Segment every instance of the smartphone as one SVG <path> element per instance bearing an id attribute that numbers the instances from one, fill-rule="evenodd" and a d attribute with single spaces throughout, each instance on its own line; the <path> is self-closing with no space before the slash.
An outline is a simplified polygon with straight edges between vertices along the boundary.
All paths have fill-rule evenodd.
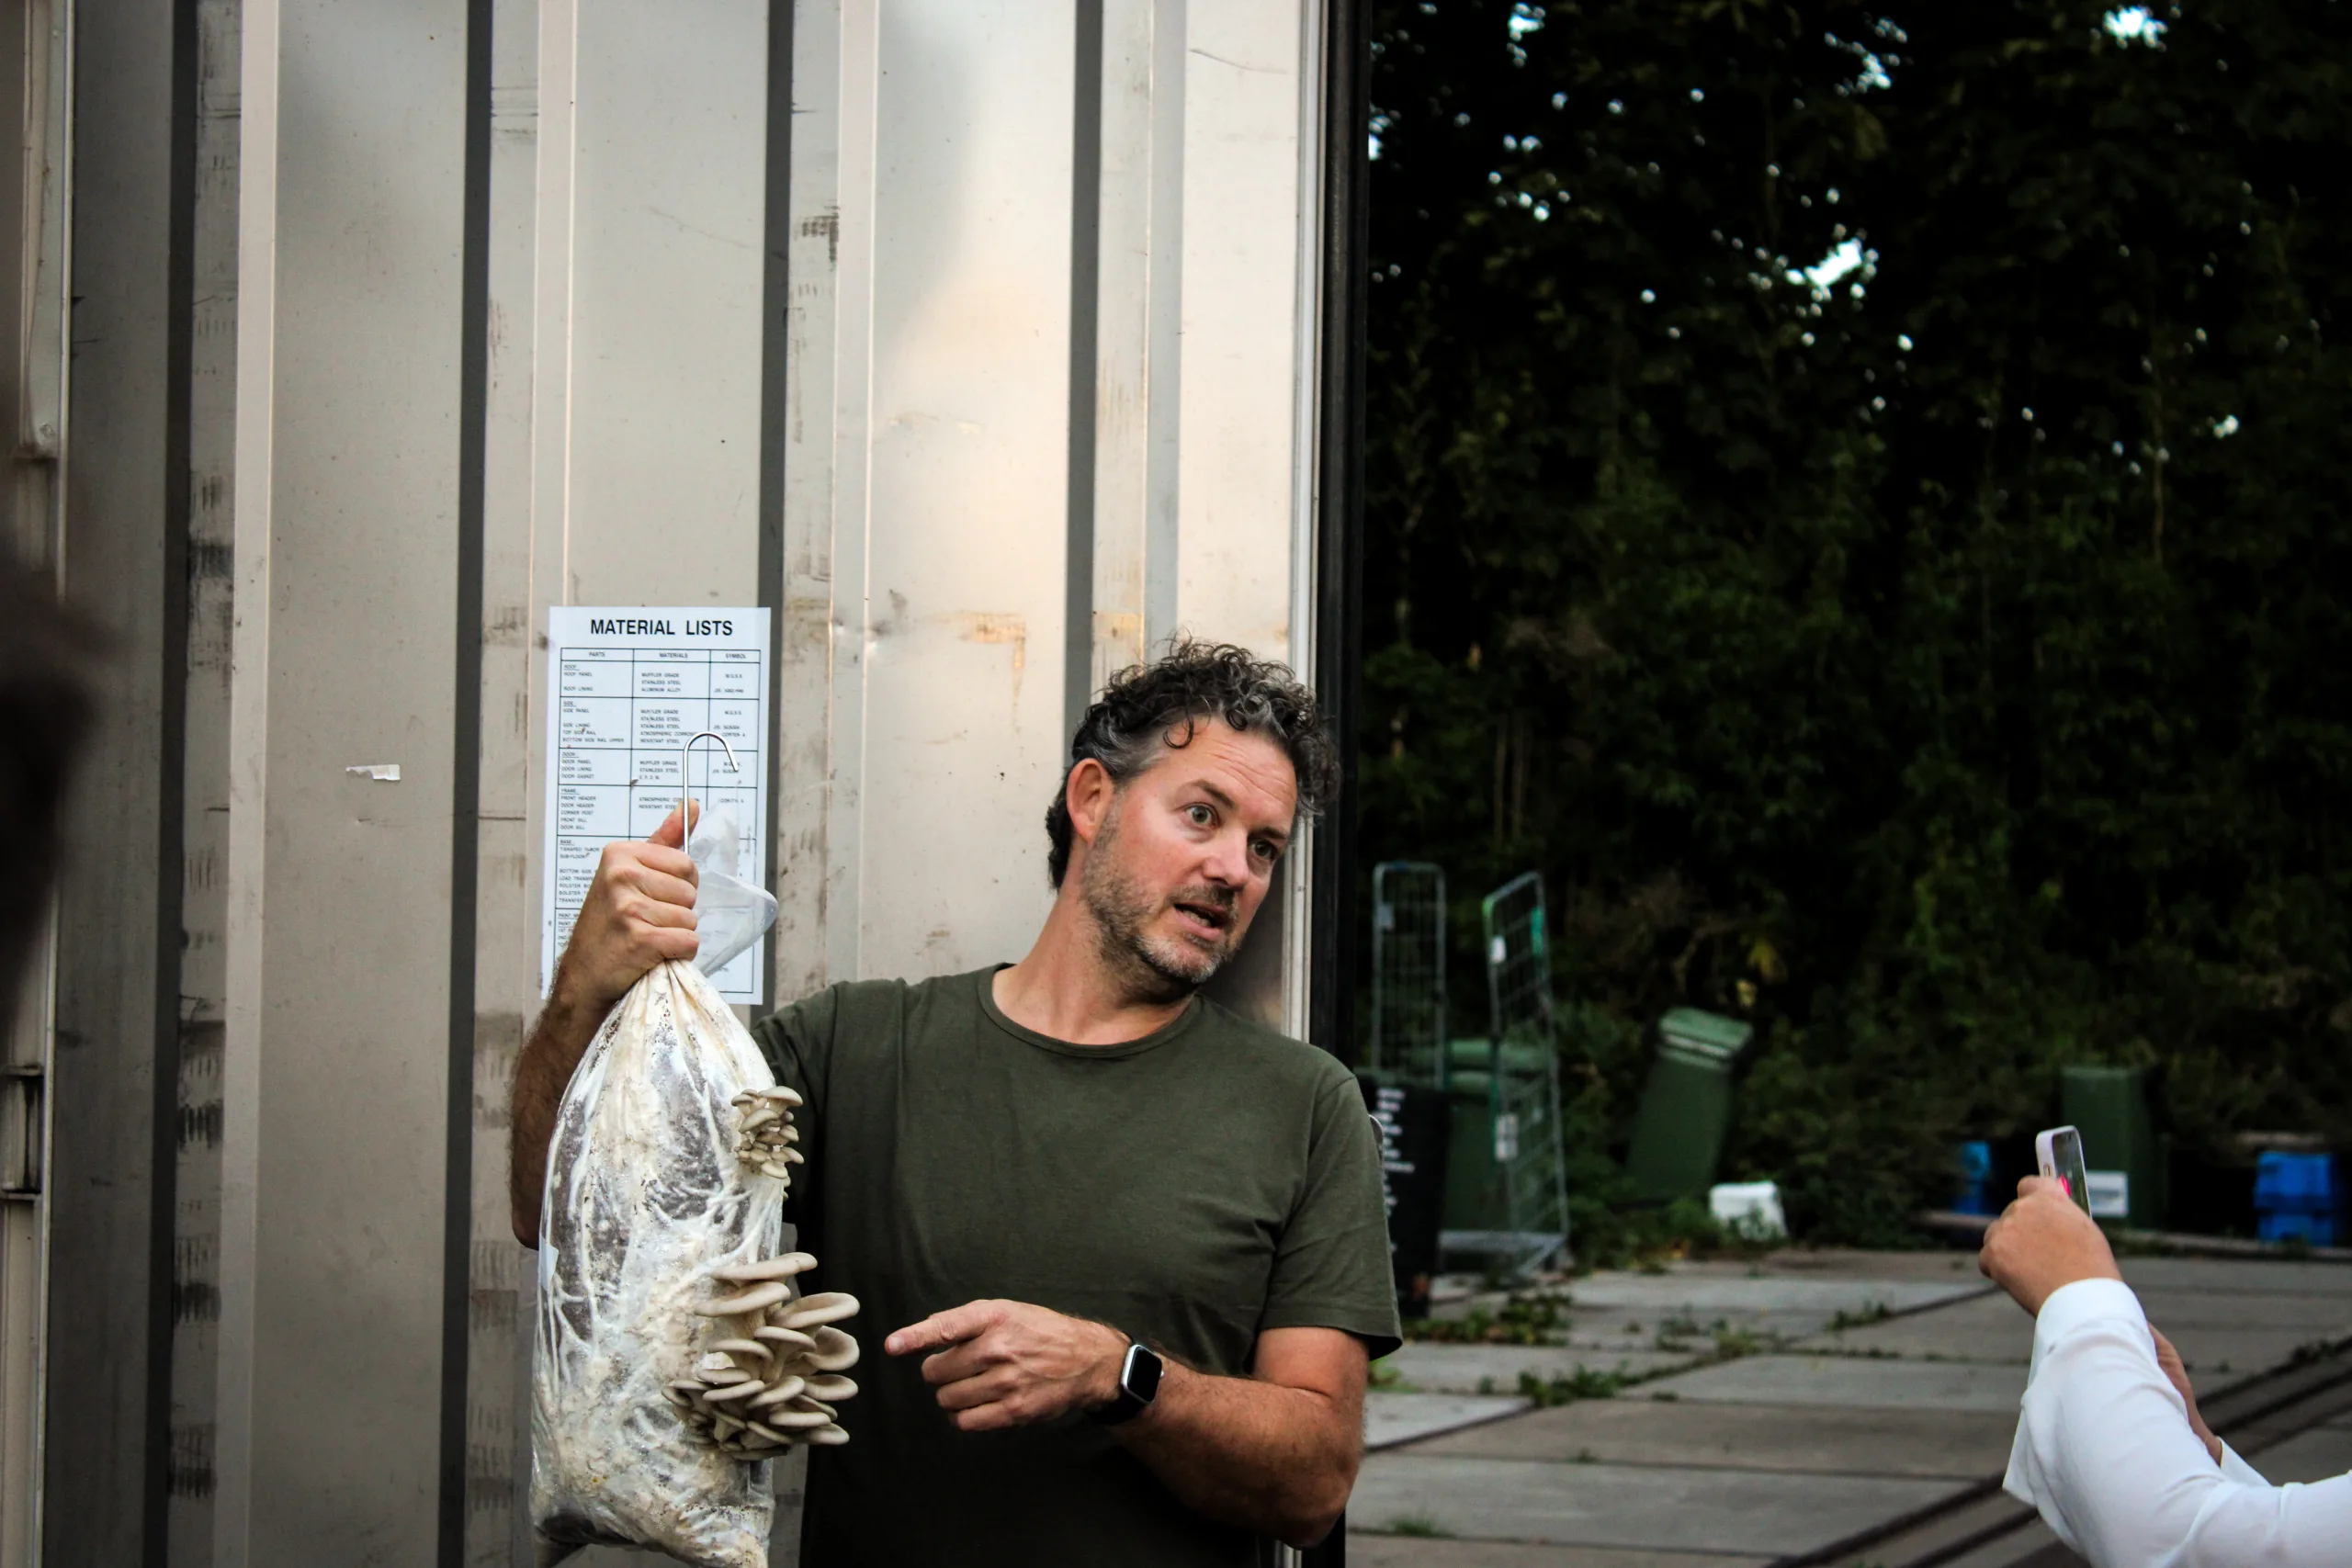
<path id="1" fill-rule="evenodd" d="M 2068 1125 L 2041 1132 L 2035 1140 L 2040 1175 L 2059 1180 L 2067 1194 L 2087 1215 L 2090 1212 L 2087 1176 L 2081 1136 L 2075 1126 Z"/>

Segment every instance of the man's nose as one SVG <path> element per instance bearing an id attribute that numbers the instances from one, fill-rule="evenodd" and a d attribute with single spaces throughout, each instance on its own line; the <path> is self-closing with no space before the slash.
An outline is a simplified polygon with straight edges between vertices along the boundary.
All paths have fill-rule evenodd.
<path id="1" fill-rule="evenodd" d="M 1221 835 L 1214 841 L 1205 869 L 1210 880 L 1217 886 L 1238 889 L 1246 885 L 1249 874 L 1247 836 L 1232 834 Z"/>

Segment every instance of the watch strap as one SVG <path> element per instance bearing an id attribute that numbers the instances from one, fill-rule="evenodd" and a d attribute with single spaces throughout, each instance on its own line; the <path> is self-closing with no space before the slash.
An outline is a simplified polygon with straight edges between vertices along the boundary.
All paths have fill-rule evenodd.
<path id="1" fill-rule="evenodd" d="M 1128 1348 L 1123 1356 L 1113 1398 L 1108 1404 L 1090 1410 L 1089 1415 L 1098 1425 L 1114 1426 L 1131 1419 L 1150 1408 L 1156 1397 L 1159 1372 L 1165 1368 L 1160 1357 L 1143 1343 L 1130 1337 Z M 1139 1359 L 1147 1358 L 1152 1364 L 1148 1386 L 1154 1391 L 1149 1395 L 1137 1393 L 1135 1386 Z"/>

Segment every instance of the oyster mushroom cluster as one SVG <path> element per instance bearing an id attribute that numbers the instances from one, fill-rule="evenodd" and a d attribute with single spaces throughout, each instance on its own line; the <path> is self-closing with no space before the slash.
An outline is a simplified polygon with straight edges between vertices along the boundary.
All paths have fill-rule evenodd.
<path id="1" fill-rule="evenodd" d="M 737 1154 L 741 1162 L 789 1186 L 791 1165 L 803 1163 L 804 1157 L 795 1146 L 799 1134 L 791 1119 L 791 1109 L 803 1103 L 800 1096 L 789 1088 L 778 1086 L 741 1093 L 731 1100 L 742 1117 L 737 1127 Z"/>
<path id="2" fill-rule="evenodd" d="M 732 1457 L 761 1461 L 793 1444 L 832 1445 L 847 1442 L 849 1434 L 835 1422 L 838 1404 L 857 1393 L 855 1382 L 842 1374 L 858 1360 L 857 1341 L 836 1324 L 856 1314 L 858 1302 L 842 1292 L 799 1296 L 795 1278 L 817 1266 L 814 1256 L 791 1252 L 760 1261 L 719 1268 L 711 1274 L 718 1293 L 692 1308 L 719 1332 L 695 1361 L 690 1377 L 669 1382 L 663 1392 L 689 1431 Z M 793 1089 L 778 1086 L 746 1091 L 731 1099 L 737 1111 L 736 1151 L 741 1163 L 789 1188 L 792 1166 L 803 1162 L 790 1112 L 803 1100 Z"/>
<path id="3" fill-rule="evenodd" d="M 816 1266 L 813 1255 L 795 1252 L 762 1261 L 716 1269 L 712 1278 L 733 1292 L 697 1303 L 695 1314 L 714 1320 L 724 1332 L 695 1362 L 693 1376 L 666 1384 L 665 1393 L 688 1429 L 734 1458 L 764 1460 L 790 1444 L 833 1445 L 847 1442 L 849 1434 L 836 1423 L 839 1403 L 856 1393 L 856 1383 L 842 1374 L 858 1361 L 855 1339 L 836 1325 L 859 1310 L 855 1298 L 842 1292 L 796 1296 L 792 1278 Z"/>

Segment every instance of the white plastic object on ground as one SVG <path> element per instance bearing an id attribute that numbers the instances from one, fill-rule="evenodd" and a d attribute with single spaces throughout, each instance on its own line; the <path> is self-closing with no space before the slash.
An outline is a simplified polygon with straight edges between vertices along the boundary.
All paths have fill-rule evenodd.
<path id="1" fill-rule="evenodd" d="M 1710 1213 L 1715 1220 L 1740 1239 L 1754 1242 L 1786 1238 L 1787 1231 L 1782 1206 L 1776 1182 L 1768 1180 L 1739 1183 L 1715 1184 L 1709 1191 Z"/>
<path id="2" fill-rule="evenodd" d="M 739 1156 L 740 1095 L 780 1106 L 766 1061 L 709 979 L 694 965 L 666 962 L 639 980 L 604 1022 L 565 1090 L 551 1143 L 540 1228 L 538 1317 L 533 1376 L 533 1517 L 548 1563 L 591 1541 L 639 1544 L 701 1568 L 764 1568 L 774 1512 L 768 1466 L 730 1458 L 690 1428 L 668 1385 L 696 1379 L 696 1365 L 718 1339 L 752 1337 L 745 1320 L 698 1316 L 695 1306 L 729 1289 L 712 1270 L 757 1266 L 780 1252 L 785 1183 Z"/>

